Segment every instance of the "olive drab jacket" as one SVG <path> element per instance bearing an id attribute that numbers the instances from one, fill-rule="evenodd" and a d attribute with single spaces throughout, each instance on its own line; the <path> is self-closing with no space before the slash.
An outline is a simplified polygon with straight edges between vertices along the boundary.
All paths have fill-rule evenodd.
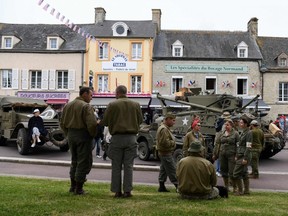
<path id="1" fill-rule="evenodd" d="M 244 157 L 242 158 L 250 162 L 251 156 L 251 152 L 252 138 L 252 134 L 251 130 L 248 129 L 250 128 L 247 128 L 241 133 L 238 144 L 237 145 L 237 151 L 236 156 L 238 159 Z M 249 146 L 250 144 L 250 148 Z"/>
<path id="2" fill-rule="evenodd" d="M 230 133 L 231 134 L 226 134 L 225 131 L 221 132 L 217 132 L 220 134 L 217 134 L 216 138 L 215 145 L 213 152 L 213 156 L 214 154 L 218 159 L 220 151 L 221 152 L 228 152 L 232 154 L 236 154 L 237 148 L 237 144 L 239 141 L 239 133 L 234 129 L 232 129 Z"/>
<path id="3" fill-rule="evenodd" d="M 74 129 L 86 129 L 89 133 L 91 137 L 95 137 L 97 133 L 97 122 L 95 118 L 94 111 L 93 107 L 88 103 L 84 101 L 84 99 L 80 97 L 77 97 L 72 101 L 65 105 L 64 109 L 63 110 L 60 125 L 61 129 L 63 130 L 66 136 L 67 136 L 69 128 Z"/>
<path id="4" fill-rule="evenodd" d="M 205 148 L 205 153 L 204 157 L 206 156 L 207 148 L 206 149 L 205 139 L 203 135 L 199 132 L 197 133 L 199 134 L 195 134 L 195 133 L 193 130 L 189 132 L 185 135 L 183 145 L 183 153 L 184 157 L 188 156 L 188 150 L 190 146 L 191 143 L 196 140 L 199 140 Z"/>
<path id="5" fill-rule="evenodd" d="M 264 144 L 264 135 L 263 131 L 259 128 L 255 128 L 251 130 L 253 139 L 252 140 L 252 150 L 261 150 Z"/>
<path id="6" fill-rule="evenodd" d="M 101 125 L 109 127 L 109 131 L 111 135 L 120 134 L 135 134 L 135 135 L 139 132 L 140 126 L 140 125 L 143 121 L 143 118 L 141 108 L 138 102 L 136 102 L 124 96 L 120 97 L 114 101 L 109 103 L 107 108 L 104 114 L 103 120 L 101 121 Z"/>
<path id="7" fill-rule="evenodd" d="M 175 150 L 176 146 L 175 138 L 170 130 L 170 128 L 163 123 L 162 123 L 158 129 L 156 135 L 156 148 L 161 155 L 161 153 L 164 154 L 171 153 Z"/>

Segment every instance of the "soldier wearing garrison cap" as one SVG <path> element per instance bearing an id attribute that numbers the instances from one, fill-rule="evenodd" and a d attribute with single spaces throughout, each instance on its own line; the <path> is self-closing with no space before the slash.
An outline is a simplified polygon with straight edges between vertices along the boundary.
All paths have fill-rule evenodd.
<path id="1" fill-rule="evenodd" d="M 178 182 L 176 176 L 176 165 L 172 155 L 176 147 L 176 145 L 175 138 L 170 130 L 170 126 L 171 127 L 175 124 L 175 120 L 176 116 L 172 113 L 167 113 L 164 118 L 163 122 L 158 129 L 156 135 L 156 146 L 161 162 L 159 176 L 158 178 L 159 182 L 159 187 L 158 192 L 169 192 L 165 186 L 165 183 L 167 179 L 167 175 L 169 177 L 170 181 L 174 184 L 177 189 L 178 186 Z"/>

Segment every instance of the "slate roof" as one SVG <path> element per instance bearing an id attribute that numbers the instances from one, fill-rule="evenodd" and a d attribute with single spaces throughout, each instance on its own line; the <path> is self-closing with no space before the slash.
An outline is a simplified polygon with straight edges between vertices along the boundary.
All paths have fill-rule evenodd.
<path id="1" fill-rule="evenodd" d="M 85 38 L 76 32 L 75 32 L 63 24 L 12 24 L 0 23 L 0 37 L 5 36 L 14 36 L 18 37 L 21 41 L 14 46 L 13 49 L 0 49 L 0 52 L 41 52 L 39 51 L 46 52 L 74 52 L 85 51 Z M 47 36 L 60 36 L 64 41 L 61 47 L 57 50 L 47 50 Z M 0 39 L 0 43 L 2 42 Z"/>
<path id="2" fill-rule="evenodd" d="M 85 43 L 85 39 L 82 35 L 77 33 L 77 29 L 75 32 L 64 24 L 14 24 L 0 23 L 0 37 L 5 36 L 14 36 L 18 37 L 21 41 L 14 46 L 13 49 L 0 49 L 0 52 L 49 52 L 53 53 L 58 52 L 78 52 L 85 51 L 86 46 Z M 123 38 L 153 38 L 155 35 L 155 24 L 152 23 L 152 21 L 120 21 L 127 24 L 129 28 L 128 36 Z M 102 23 L 94 24 L 78 24 L 76 25 L 85 31 L 85 36 L 88 32 L 92 36 L 98 38 L 102 38 L 106 37 L 115 38 L 113 35 L 112 26 L 120 20 L 114 21 L 109 20 Z M 58 36 L 64 39 L 64 42 L 58 50 L 47 50 L 47 36 Z M 0 47 L 2 41 L 0 39 Z"/>
<path id="3" fill-rule="evenodd" d="M 238 60 L 242 61 L 263 59 L 255 40 L 248 32 L 240 32 L 218 31 L 188 31 L 166 30 L 162 30 L 156 38 L 153 51 L 154 55 L 154 59 L 203 59 L 232 60 Z M 176 57 L 172 57 L 172 45 L 177 39 L 184 45 L 183 56 L 182 58 Z M 248 58 L 237 58 L 237 45 L 241 43 L 243 40 L 248 46 Z"/>
<path id="4" fill-rule="evenodd" d="M 152 20 L 144 21 L 125 21 L 119 20 L 115 21 L 111 20 L 105 20 L 101 23 L 86 25 L 85 27 L 89 33 L 93 36 L 98 37 L 111 37 L 115 38 L 115 36 L 113 36 L 112 27 L 116 22 L 124 22 L 129 28 L 129 29 L 127 37 L 119 37 L 122 38 L 154 38 L 156 29 L 155 24 L 152 23 Z"/>
<path id="5" fill-rule="evenodd" d="M 257 42 L 263 56 L 263 61 L 264 65 L 268 68 L 276 68 L 278 67 L 277 62 L 277 57 L 282 53 L 286 53 L 284 54 L 288 55 L 288 38 L 280 37 L 258 37 L 257 40 Z"/>

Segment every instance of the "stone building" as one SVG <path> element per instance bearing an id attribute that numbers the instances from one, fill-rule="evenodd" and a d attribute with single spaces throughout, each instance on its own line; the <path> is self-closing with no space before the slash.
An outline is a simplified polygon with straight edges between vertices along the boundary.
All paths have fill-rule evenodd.
<path id="1" fill-rule="evenodd" d="M 30 24 L 16 24 L 0 23 L 0 95 L 15 95 L 19 97 L 25 97 L 42 99 L 50 104 L 63 106 L 68 100 L 73 99 L 79 94 L 79 87 L 82 83 L 84 70 L 85 38 L 71 30 L 71 29 L 64 25 Z"/>

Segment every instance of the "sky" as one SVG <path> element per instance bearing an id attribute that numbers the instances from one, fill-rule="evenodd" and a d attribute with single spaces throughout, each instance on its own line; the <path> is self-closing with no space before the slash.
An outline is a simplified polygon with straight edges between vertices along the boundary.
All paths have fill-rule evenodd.
<path id="1" fill-rule="evenodd" d="M 90 23 L 94 23 L 94 8 L 99 7 L 103 7 L 106 12 L 106 20 L 152 20 L 152 9 L 161 9 L 162 14 L 161 19 L 161 29 L 184 30 L 201 30 L 224 31 L 247 31 L 247 23 L 253 16 L 258 18 L 258 36 L 288 37 L 288 0 L 282 0 L 273 1 L 269 0 L 244 0 L 240 1 L 232 0 L 0 0 L 0 23 L 11 23 L 32 24 L 36 23 L 55 24 L 63 24 L 56 17 L 56 13 L 59 12 L 75 24 Z M 51 5 L 46 11 L 42 8 L 47 4 Z M 52 8 L 56 9 L 53 17 L 50 13 Z M 39 1 L 42 1 L 42 5 L 38 5 Z"/>

